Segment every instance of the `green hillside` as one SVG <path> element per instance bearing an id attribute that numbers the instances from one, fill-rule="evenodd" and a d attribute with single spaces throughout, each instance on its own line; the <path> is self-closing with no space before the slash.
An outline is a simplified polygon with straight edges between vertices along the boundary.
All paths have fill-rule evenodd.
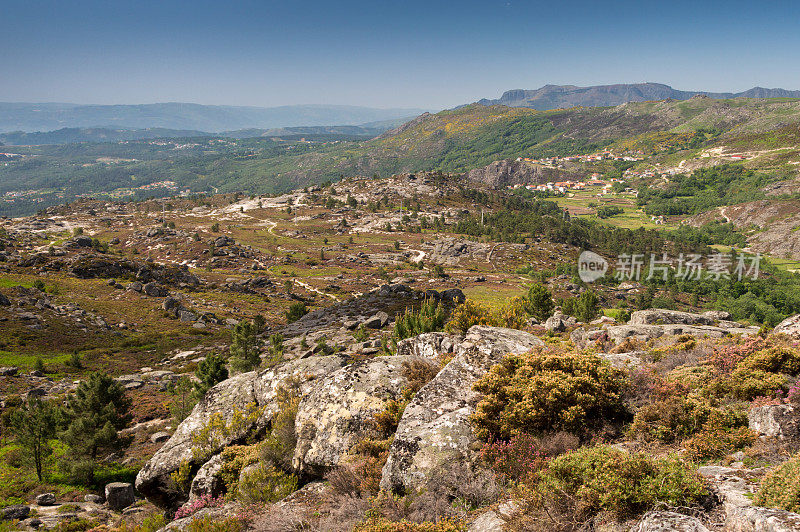
<path id="1" fill-rule="evenodd" d="M 709 147 L 730 146 L 742 149 L 793 148 L 799 143 L 800 99 L 729 99 L 693 98 L 689 100 L 630 103 L 608 108 L 579 108 L 547 111 L 476 104 L 434 114 L 425 114 L 400 127 L 368 141 L 305 138 L 197 139 L 144 140 L 112 143 L 5 148 L 24 157 L 0 164 L 0 195 L 10 192 L 32 191 L 30 197 L 0 203 L 0 214 L 21 214 L 51 204 L 74 198 L 77 194 L 108 194 L 117 190 L 170 180 L 181 190 L 262 193 L 276 193 L 302 185 L 338 179 L 340 175 L 378 175 L 431 170 L 461 172 L 502 159 L 588 153 L 609 145 L 622 149 L 639 150 L 669 163 L 669 153 L 680 152 L 676 157 L 692 156 Z M 779 166 L 788 162 L 787 154 L 772 154 L 769 165 Z M 136 191 L 132 197 L 152 195 L 154 191 Z"/>

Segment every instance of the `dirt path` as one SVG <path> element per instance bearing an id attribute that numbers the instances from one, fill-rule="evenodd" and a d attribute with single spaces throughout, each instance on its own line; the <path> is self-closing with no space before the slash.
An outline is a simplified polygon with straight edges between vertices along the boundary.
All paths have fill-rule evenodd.
<path id="1" fill-rule="evenodd" d="M 494 244 L 489 253 L 487 256 L 487 260 L 493 268 L 496 272 L 497 271 L 497 267 L 495 265 L 492 260 L 492 256 L 494 252 L 494 251 L 498 244 Z"/>
<path id="2" fill-rule="evenodd" d="M 341 299 L 334 295 L 326 293 L 308 284 L 303 282 L 296 279 L 292 279 L 295 284 L 315 293 L 332 298 L 335 301 L 339 302 Z"/>

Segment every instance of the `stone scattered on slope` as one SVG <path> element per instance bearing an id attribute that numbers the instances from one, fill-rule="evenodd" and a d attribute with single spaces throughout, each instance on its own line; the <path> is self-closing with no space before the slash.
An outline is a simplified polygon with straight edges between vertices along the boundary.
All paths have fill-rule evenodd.
<path id="1" fill-rule="evenodd" d="M 462 342 L 456 346 L 454 358 L 441 370 L 437 376 L 420 390 L 407 406 L 401 419 L 382 472 L 381 487 L 388 490 L 416 489 L 424 486 L 431 472 L 443 463 L 460 462 L 472 465 L 476 457 L 473 448 L 476 442 L 469 419 L 480 397 L 479 393 L 472 389 L 472 385 L 508 353 L 523 353 L 544 344 L 539 338 L 523 331 L 501 328 L 475 326 L 470 329 Z M 424 345 L 403 348 L 412 351 L 424 352 L 444 338 L 427 336 L 419 341 Z"/>
<path id="2" fill-rule="evenodd" d="M 709 532 L 707 528 L 698 518 L 668 511 L 651 511 L 644 515 L 637 525 L 630 530 L 633 532 Z"/>

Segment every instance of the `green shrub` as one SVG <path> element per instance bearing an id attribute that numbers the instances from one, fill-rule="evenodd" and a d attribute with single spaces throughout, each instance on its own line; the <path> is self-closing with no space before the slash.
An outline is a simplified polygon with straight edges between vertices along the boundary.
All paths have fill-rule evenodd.
<path id="1" fill-rule="evenodd" d="M 562 301 L 562 309 L 563 313 L 574 317 L 583 322 L 588 322 L 596 318 L 600 313 L 600 300 L 594 292 L 587 290 L 576 298 L 567 299 Z"/>
<path id="2" fill-rule="evenodd" d="M 703 480 L 692 467 L 676 457 L 656 458 L 644 452 L 629 453 L 609 446 L 583 447 L 550 460 L 548 468 L 542 472 L 541 477 L 533 492 L 542 504 L 573 505 L 569 511 L 576 522 L 586 521 L 601 512 L 609 512 L 617 518 L 633 517 L 660 504 L 688 507 L 697 506 L 709 495 Z"/>
<path id="3" fill-rule="evenodd" d="M 554 307 L 554 303 L 551 292 L 547 288 L 538 283 L 531 286 L 525 299 L 525 308 L 528 313 L 540 321 L 546 320 L 551 314 Z"/>
<path id="4" fill-rule="evenodd" d="M 427 298 L 417 310 L 407 308 L 404 314 L 398 316 L 395 323 L 394 331 L 395 339 L 400 340 L 416 336 L 423 333 L 442 331 L 445 321 L 445 312 L 443 306 L 438 301 Z"/>
<path id="5" fill-rule="evenodd" d="M 259 366 L 261 362 L 258 345 L 257 332 L 256 327 L 248 320 L 241 320 L 234 328 L 231 332 L 230 361 L 231 368 L 238 373 L 242 373 L 251 371 Z"/>
<path id="6" fill-rule="evenodd" d="M 792 512 L 800 512 L 800 452 L 768 473 L 761 482 L 761 486 L 754 499 L 756 505 L 786 510 Z"/>
<path id="7" fill-rule="evenodd" d="M 296 477 L 285 473 L 269 463 L 261 463 L 244 471 L 238 480 L 237 491 L 238 499 L 246 504 L 275 502 L 284 498 L 296 490 L 298 482 Z"/>
<path id="8" fill-rule="evenodd" d="M 308 313 L 308 310 L 304 302 L 296 302 L 291 304 L 289 309 L 286 313 L 287 323 L 292 323 L 298 320 Z"/>
<path id="9" fill-rule="evenodd" d="M 118 432 L 129 424 L 133 417 L 130 412 L 131 402 L 122 386 L 108 375 L 101 373 L 91 373 L 88 378 L 80 383 L 74 393 L 69 396 L 67 402 L 66 415 L 69 420 L 64 431 L 59 436 L 62 442 L 67 444 L 70 451 L 63 461 L 63 467 L 75 480 L 89 484 L 94 483 L 94 471 L 100 456 L 121 449 L 127 442 L 118 436 Z"/>
<path id="10" fill-rule="evenodd" d="M 228 378 L 228 371 L 225 365 L 225 361 L 223 357 L 215 353 L 210 353 L 204 360 L 199 363 L 198 368 L 195 373 L 199 381 L 194 383 L 193 398 L 197 401 L 201 400 L 209 389 Z"/>
<path id="11" fill-rule="evenodd" d="M 473 386 L 485 396 L 478 404 L 472 418 L 478 436 L 487 440 L 492 437 L 506 440 L 518 434 L 561 430 L 583 436 L 609 422 L 615 422 L 626 418 L 626 411 L 621 398 L 626 382 L 623 374 L 595 355 L 538 350 L 528 354 L 507 356 Z"/>

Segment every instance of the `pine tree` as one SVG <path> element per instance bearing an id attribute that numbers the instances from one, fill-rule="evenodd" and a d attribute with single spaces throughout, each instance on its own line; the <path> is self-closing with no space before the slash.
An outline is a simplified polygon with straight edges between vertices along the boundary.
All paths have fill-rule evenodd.
<path id="1" fill-rule="evenodd" d="M 15 410 L 10 417 L 10 431 L 15 436 L 17 443 L 29 452 L 33 461 L 38 480 L 43 481 L 43 464 L 45 459 L 52 451 L 49 441 L 56 436 L 56 429 L 61 416 L 58 408 L 51 403 L 42 401 L 37 398 L 29 398 L 27 402 Z"/>
<path id="2" fill-rule="evenodd" d="M 549 317 L 554 307 L 554 304 L 551 293 L 547 288 L 542 285 L 537 283 L 531 287 L 525 300 L 525 310 L 532 316 L 542 321 Z"/>
<path id="3" fill-rule="evenodd" d="M 126 395 L 123 386 L 106 374 L 96 372 L 89 375 L 88 379 L 80 383 L 74 394 L 68 398 L 66 413 L 70 420 L 65 431 L 61 433 L 60 438 L 70 448 L 69 461 L 66 465 L 72 476 L 90 483 L 94 481 L 94 474 L 99 452 L 119 449 L 124 443 L 118 436 L 118 431 L 126 427 L 132 419 L 130 412 L 131 402 Z"/>
<path id="4" fill-rule="evenodd" d="M 225 360 L 221 355 L 215 354 L 210 354 L 204 360 L 199 363 L 198 368 L 195 373 L 199 381 L 194 384 L 193 397 L 198 401 L 202 399 L 210 388 L 228 378 L 229 373 L 225 365 Z"/>
<path id="5" fill-rule="evenodd" d="M 233 370 L 239 373 L 251 371 L 260 365 L 260 359 L 255 328 L 251 322 L 247 320 L 243 320 L 236 325 L 232 331 L 230 353 L 231 354 L 230 363 Z"/>

